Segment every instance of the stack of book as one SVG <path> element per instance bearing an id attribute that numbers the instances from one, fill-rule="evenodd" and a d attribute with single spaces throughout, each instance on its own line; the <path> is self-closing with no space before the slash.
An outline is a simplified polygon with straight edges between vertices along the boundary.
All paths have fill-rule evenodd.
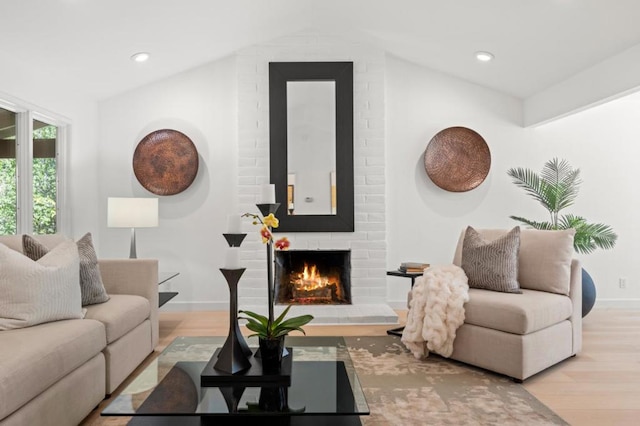
<path id="1" fill-rule="evenodd" d="M 411 262 L 402 262 L 399 268 L 397 269 L 401 272 L 408 273 L 421 273 L 425 270 L 424 269 L 429 267 L 431 265 L 427 263 Z"/>

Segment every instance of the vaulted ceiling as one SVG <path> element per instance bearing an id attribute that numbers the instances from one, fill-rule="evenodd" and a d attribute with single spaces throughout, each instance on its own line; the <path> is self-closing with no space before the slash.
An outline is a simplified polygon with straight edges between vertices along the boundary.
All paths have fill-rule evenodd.
<path id="1" fill-rule="evenodd" d="M 640 46 L 640 0 L 260 0 L 3 0 L 0 4 L 0 91 L 11 91 L 2 85 L 3 70 L 65 88 L 94 99 L 101 99 L 226 56 L 241 48 L 310 28 L 344 37 L 361 40 L 400 58 L 524 99 L 530 98 L 588 69 Z M 473 53 L 480 50 L 493 52 L 496 60 L 487 64 L 477 63 Z M 147 63 L 137 64 L 128 58 L 137 51 L 148 51 L 153 55 Z M 616 79 L 614 68 L 611 78 Z"/>

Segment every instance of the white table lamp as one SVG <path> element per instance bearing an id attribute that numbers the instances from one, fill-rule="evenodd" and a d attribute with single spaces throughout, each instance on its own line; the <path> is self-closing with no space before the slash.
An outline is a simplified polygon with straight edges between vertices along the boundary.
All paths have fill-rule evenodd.
<path id="1" fill-rule="evenodd" d="M 131 228 L 130 258 L 136 258 L 136 245 L 135 228 L 154 227 L 158 227 L 158 198 L 120 198 L 108 197 L 108 227 L 119 228 Z"/>

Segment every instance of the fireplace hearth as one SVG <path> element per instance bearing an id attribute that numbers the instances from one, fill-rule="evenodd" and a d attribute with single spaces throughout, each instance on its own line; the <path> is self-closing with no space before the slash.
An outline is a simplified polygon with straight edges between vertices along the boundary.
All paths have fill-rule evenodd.
<path id="1" fill-rule="evenodd" d="M 351 273 L 350 250 L 289 250 L 287 251 L 275 251 L 275 303 L 280 304 L 289 304 L 308 305 L 312 304 L 331 305 L 351 304 L 351 288 L 350 277 Z"/>

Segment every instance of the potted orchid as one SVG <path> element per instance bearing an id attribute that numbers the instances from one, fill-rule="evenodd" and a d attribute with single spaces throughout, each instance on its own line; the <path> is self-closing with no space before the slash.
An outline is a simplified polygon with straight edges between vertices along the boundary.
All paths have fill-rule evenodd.
<path id="1" fill-rule="evenodd" d="M 264 316 L 250 311 L 242 310 L 238 312 L 247 315 L 239 318 L 247 321 L 246 327 L 255 333 L 250 336 L 258 336 L 263 368 L 264 372 L 279 372 L 281 363 L 285 337 L 292 331 L 300 331 L 304 334 L 302 327 L 314 318 L 310 315 L 305 315 L 284 319 L 291 308 L 290 304 L 274 321 L 273 314 L 273 275 L 272 254 L 273 246 L 279 250 L 287 250 L 291 244 L 286 237 L 279 238 L 274 244 L 272 229 L 279 227 L 279 221 L 272 212 L 263 218 L 255 214 L 245 213 L 242 217 L 252 217 L 254 225 L 261 225 L 260 233 L 263 243 L 267 245 L 268 288 L 269 296 L 269 316 Z"/>
<path id="2" fill-rule="evenodd" d="M 289 305 L 275 320 L 270 322 L 267 317 L 250 311 L 242 310 L 238 312 L 247 316 L 238 318 L 248 321 L 245 325 L 250 331 L 255 332 L 248 337 L 257 336 L 259 340 L 260 351 L 262 359 L 263 371 L 267 372 L 278 371 L 281 363 L 285 337 L 292 331 L 299 331 L 306 335 L 302 327 L 308 323 L 313 319 L 313 315 L 302 315 L 284 320 L 292 305 Z"/>

